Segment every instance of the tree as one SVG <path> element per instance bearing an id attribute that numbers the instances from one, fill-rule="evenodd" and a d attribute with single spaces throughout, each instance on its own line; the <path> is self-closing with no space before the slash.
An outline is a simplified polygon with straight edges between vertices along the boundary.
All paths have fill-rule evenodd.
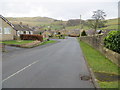
<path id="1" fill-rule="evenodd" d="M 82 31 L 81 36 L 87 36 L 86 32 L 85 31 L 84 29 L 83 32 Z"/>
<path id="2" fill-rule="evenodd" d="M 38 33 L 41 35 L 42 35 L 42 32 Z"/>
<path id="3" fill-rule="evenodd" d="M 105 23 L 105 19 L 106 15 L 104 11 L 100 10 L 95 11 L 93 12 L 94 14 L 92 16 L 92 18 L 94 19 L 90 20 L 91 26 L 95 31 L 96 33 L 97 28 L 101 27 L 102 24 L 102 27 Z"/>

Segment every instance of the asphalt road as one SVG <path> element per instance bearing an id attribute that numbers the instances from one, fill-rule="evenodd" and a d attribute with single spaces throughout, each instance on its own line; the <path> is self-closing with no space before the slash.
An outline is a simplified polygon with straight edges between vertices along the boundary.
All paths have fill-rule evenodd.
<path id="1" fill-rule="evenodd" d="M 73 38 L 67 38 L 69 39 L 62 40 L 58 43 L 45 47 L 44 48 L 38 47 L 30 49 L 24 49 L 13 52 L 8 52 L 8 53 L 3 55 L 3 63 L 2 61 L 3 67 L 2 66 L 3 74 L 2 72 L 3 81 L 2 79 L 3 88 L 94 88 L 94 86 L 92 82 L 90 81 L 85 81 L 80 79 L 80 75 L 90 75 L 84 59 L 82 53 L 81 49 L 78 42 L 77 43 L 77 39 Z"/>

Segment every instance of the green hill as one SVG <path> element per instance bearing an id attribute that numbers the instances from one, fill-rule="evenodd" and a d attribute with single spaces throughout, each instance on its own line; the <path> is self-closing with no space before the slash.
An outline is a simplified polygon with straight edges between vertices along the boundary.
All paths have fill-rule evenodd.
<path id="1" fill-rule="evenodd" d="M 67 23 L 71 20 L 66 21 L 58 20 L 52 18 L 44 17 L 7 17 L 8 20 L 14 24 L 16 24 L 17 22 L 17 24 L 21 22 L 24 24 L 28 24 L 30 26 L 41 26 L 45 28 L 43 29 L 47 29 L 49 25 L 51 29 L 57 30 L 66 29 L 67 30 L 80 29 L 81 26 L 78 24 L 77 23 L 79 23 L 79 20 L 77 19 L 73 20 L 74 22 L 72 23 L 76 22 L 76 23 L 76 25 L 72 26 L 69 25 L 68 27 Z M 106 26 L 106 27 L 101 28 L 97 28 L 102 30 L 109 29 L 118 29 L 118 25 L 120 27 L 120 23 L 118 24 L 118 18 L 114 18 L 116 19 L 109 19 L 105 21 L 107 21 Z M 86 30 L 87 30 L 91 29 L 87 23 L 87 20 L 81 20 L 83 21 L 82 25 L 83 23 L 82 28 Z"/>
<path id="2" fill-rule="evenodd" d="M 27 25 L 32 26 L 36 26 L 41 27 L 41 26 L 45 28 L 43 29 L 47 29 L 49 25 L 51 29 L 58 30 L 63 28 L 63 26 L 65 26 L 66 21 L 57 20 L 52 18 L 44 17 L 6 17 L 8 20 L 14 24 L 19 24 L 21 22 L 25 25 L 29 24 Z"/>
<path id="3" fill-rule="evenodd" d="M 107 26 L 102 28 L 97 28 L 101 30 L 109 30 L 109 29 L 113 29 L 115 30 L 118 29 L 118 27 L 120 27 L 120 22 L 118 23 L 118 18 L 115 18 L 115 19 L 108 19 L 108 20 L 106 20 L 108 22 L 105 24 Z M 81 26 L 80 25 L 77 25 L 77 26 L 67 26 L 66 29 L 72 30 L 72 29 L 80 29 Z M 91 29 L 87 23 L 89 22 L 85 21 L 85 23 L 83 23 L 82 27 L 85 30 L 88 30 Z M 120 29 L 120 28 L 119 28 Z"/>

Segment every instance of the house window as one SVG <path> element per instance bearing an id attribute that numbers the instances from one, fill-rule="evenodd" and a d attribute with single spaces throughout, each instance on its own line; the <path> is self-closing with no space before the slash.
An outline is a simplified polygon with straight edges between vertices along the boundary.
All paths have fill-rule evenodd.
<path id="1" fill-rule="evenodd" d="M 26 34 L 26 31 L 22 32 L 25 34 Z"/>
<path id="2" fill-rule="evenodd" d="M 4 28 L 4 34 L 11 34 L 11 29 L 9 28 Z"/>
<path id="3" fill-rule="evenodd" d="M 31 34 L 30 30 L 29 33 L 30 34 Z"/>
<path id="4" fill-rule="evenodd" d="M 31 34 L 33 34 L 33 31 L 30 31 Z"/>
<path id="5" fill-rule="evenodd" d="M 0 27 L 0 34 L 2 34 L 2 27 Z"/>
<path id="6" fill-rule="evenodd" d="M 20 34 L 20 31 L 17 31 L 17 34 Z"/>
<path id="7" fill-rule="evenodd" d="M 23 34 L 23 31 L 21 31 L 21 34 Z"/>

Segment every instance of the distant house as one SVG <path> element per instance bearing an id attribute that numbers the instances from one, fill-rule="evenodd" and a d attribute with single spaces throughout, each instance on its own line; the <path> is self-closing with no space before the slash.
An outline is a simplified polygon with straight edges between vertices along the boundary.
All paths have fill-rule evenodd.
<path id="1" fill-rule="evenodd" d="M 53 32 L 48 30 L 45 30 L 42 34 L 44 38 L 49 38 L 47 37 L 52 36 Z"/>
<path id="2" fill-rule="evenodd" d="M 79 29 L 75 29 L 73 30 L 69 30 L 69 35 L 74 35 L 72 36 L 76 35 L 74 36 L 79 36 L 80 32 L 80 30 Z"/>
<path id="3" fill-rule="evenodd" d="M 95 30 L 97 31 L 90 29 L 92 30 L 87 30 L 86 32 L 88 36 L 91 36 L 95 34 L 102 34 L 106 33 L 102 30 Z"/>
<path id="4" fill-rule="evenodd" d="M 0 16 L 0 41 L 7 40 L 13 40 L 14 38 L 14 36 L 15 32 L 13 28 L 14 28 L 13 24 L 9 22 L 6 18 L 1 15 Z"/>
<path id="5" fill-rule="evenodd" d="M 39 34 L 44 32 L 45 31 L 43 27 L 40 27 L 36 26 L 31 28 L 34 30 L 33 33 L 34 34 Z"/>
<path id="6" fill-rule="evenodd" d="M 91 36 L 95 34 L 95 31 L 91 29 L 92 30 L 89 30 L 85 31 L 88 36 Z"/>
<path id="7" fill-rule="evenodd" d="M 20 36 L 20 34 L 33 34 L 33 32 L 34 30 L 27 25 L 23 25 L 22 23 L 18 24 L 13 24 L 14 28 L 15 31 L 16 29 L 16 36 Z"/>

